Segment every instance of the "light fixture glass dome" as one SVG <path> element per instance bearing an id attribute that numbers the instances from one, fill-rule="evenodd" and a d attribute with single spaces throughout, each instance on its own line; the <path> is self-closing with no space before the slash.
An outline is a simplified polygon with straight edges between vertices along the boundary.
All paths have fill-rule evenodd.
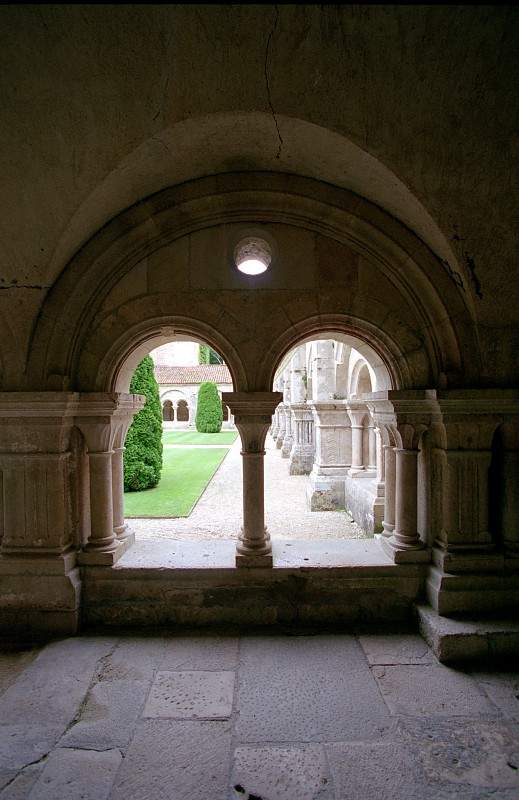
<path id="1" fill-rule="evenodd" d="M 257 237 L 246 237 L 239 242 L 234 251 L 234 258 L 238 270 L 247 275 L 257 275 L 265 272 L 268 268 L 272 258 L 272 254 L 270 246 L 265 240 Z"/>

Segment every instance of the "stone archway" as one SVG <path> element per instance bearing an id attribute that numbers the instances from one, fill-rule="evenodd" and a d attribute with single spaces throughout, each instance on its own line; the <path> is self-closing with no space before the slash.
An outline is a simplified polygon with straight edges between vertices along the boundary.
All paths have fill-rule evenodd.
<path id="1" fill-rule="evenodd" d="M 180 399 L 177 404 L 176 409 L 176 416 L 177 422 L 182 423 L 189 422 L 190 415 L 189 414 L 189 408 L 186 400 Z"/>
<path id="2" fill-rule="evenodd" d="M 304 338 L 328 339 L 331 333 L 360 340 L 359 352 L 372 366 L 378 396 L 366 399 L 385 453 L 386 504 L 383 531 L 392 531 L 383 545 L 395 563 L 431 560 L 416 527 L 416 455 L 423 432 L 436 426 L 436 447 L 432 447 L 441 479 L 434 484 L 440 519 L 441 546 L 436 560 L 463 559 L 457 547 L 460 541 L 468 548 L 491 547 L 491 541 L 473 541 L 471 524 L 456 527 L 449 503 L 457 502 L 465 468 L 479 480 L 484 473 L 484 458 L 474 457 L 474 441 L 486 454 L 489 434 L 499 423 L 495 409 L 504 416 L 507 404 L 493 405 L 494 416 L 469 391 L 478 371 L 478 345 L 470 303 L 448 269 L 410 230 L 376 206 L 352 192 L 298 176 L 268 173 L 237 174 L 205 178 L 158 192 L 112 220 L 75 255 L 47 295 L 33 333 L 23 398 L 15 399 L 20 426 L 6 426 L 4 451 L 21 455 L 31 441 L 56 484 L 52 497 L 62 504 L 51 522 L 38 518 L 41 529 L 10 532 L 1 545 L 4 553 L 22 551 L 29 541 L 55 554 L 66 552 L 71 540 L 67 498 L 81 490 L 73 473 L 67 469 L 71 426 L 80 429 L 87 446 L 90 478 L 89 513 L 82 522 L 89 530 L 88 540 L 79 557 L 84 566 L 113 564 L 130 543 L 120 532 L 120 456 L 125 430 L 142 401 L 126 394 L 134 365 L 155 346 L 179 335 L 205 342 L 222 354 L 231 371 L 235 392 L 223 394 L 242 437 L 244 481 L 244 534 L 238 546 L 238 563 L 254 566 L 273 564 L 263 517 L 263 443 L 281 394 L 271 390 L 281 360 Z M 254 281 L 237 273 L 232 262 L 234 245 L 252 226 L 262 228 L 274 243 L 271 269 Z M 39 486 L 32 464 L 24 457 L 15 468 L 24 471 L 19 486 Z M 436 603 L 448 590 L 432 574 L 427 588 Z M 352 434 L 358 444 L 363 422 L 350 407 Z M 53 419 L 54 434 L 51 440 L 40 431 L 41 419 Z M 2 415 L 13 415 L 8 398 Z"/>

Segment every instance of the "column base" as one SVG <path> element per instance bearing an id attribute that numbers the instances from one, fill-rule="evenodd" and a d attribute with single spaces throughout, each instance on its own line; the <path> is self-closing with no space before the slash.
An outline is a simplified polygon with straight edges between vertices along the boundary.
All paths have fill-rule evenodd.
<path id="1" fill-rule="evenodd" d="M 261 554 L 255 554 L 251 553 L 247 554 L 238 552 L 236 554 L 235 563 L 237 568 L 241 568 L 245 567 L 250 568 L 271 568 L 273 565 L 273 559 L 272 552 Z"/>
<path id="2" fill-rule="evenodd" d="M 76 551 L 71 551 L 56 556 L 32 554 L 0 556 L 0 580 L 2 587 L 2 593 L 0 597 L 0 634 L 11 638 L 15 636 L 21 640 L 26 636 L 31 638 L 46 638 L 50 636 L 75 634 L 79 628 L 81 582 L 79 570 L 76 563 Z"/>
<path id="3" fill-rule="evenodd" d="M 284 440 L 281 450 L 281 454 L 283 458 L 289 458 L 291 452 L 293 447 L 293 437 L 289 437 Z"/>
<path id="4" fill-rule="evenodd" d="M 368 471 L 362 467 L 350 467 L 347 473 L 348 477 L 361 478 L 372 478 L 377 474 Z"/>
<path id="5" fill-rule="evenodd" d="M 272 560 L 272 552 L 270 535 L 266 527 L 264 529 L 264 537 L 262 545 L 257 550 L 249 546 L 243 539 L 243 528 L 237 544 L 236 557 L 236 567 L 271 567 L 273 563 Z"/>
<path id="6" fill-rule="evenodd" d="M 345 468 L 339 468 L 338 474 L 321 474 L 316 471 L 312 471 L 306 492 L 308 508 L 312 511 L 330 511 L 343 510 L 345 507 Z"/>
<path id="7" fill-rule="evenodd" d="M 423 546 L 415 548 L 406 549 L 402 549 L 400 544 L 393 539 L 385 536 L 380 536 L 379 542 L 383 550 L 391 559 L 396 564 L 423 563 L 429 563 L 431 560 L 431 551 Z"/>
<path id="8" fill-rule="evenodd" d="M 481 574 L 468 572 L 455 574 L 446 572 L 439 567 L 430 566 L 426 582 L 426 597 L 433 608 L 442 616 L 475 614 L 489 616 L 504 612 L 513 614 L 516 619 L 519 611 L 519 574 L 502 571 Z"/>
<path id="9" fill-rule="evenodd" d="M 289 475 L 309 475 L 312 471 L 314 460 L 314 453 L 313 448 L 306 452 L 295 444 L 291 452 L 289 463 Z"/>
<path id="10" fill-rule="evenodd" d="M 124 539 L 116 539 L 110 548 L 102 549 L 91 549 L 80 552 L 78 556 L 78 563 L 85 566 L 92 565 L 113 566 L 122 556 L 135 542 L 135 534 L 130 531 Z"/>
<path id="11" fill-rule="evenodd" d="M 452 574 L 467 573 L 471 572 L 480 573 L 499 571 L 504 568 L 504 554 L 496 552 L 494 548 L 486 546 L 478 549 L 463 548 L 451 550 L 440 546 L 434 546 L 432 553 L 432 560 L 435 565 L 444 571 Z"/>

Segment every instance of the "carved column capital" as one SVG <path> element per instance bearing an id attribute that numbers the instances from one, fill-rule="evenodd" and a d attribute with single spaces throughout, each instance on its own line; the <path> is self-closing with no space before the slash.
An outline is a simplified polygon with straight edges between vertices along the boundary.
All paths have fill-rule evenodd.
<path id="1" fill-rule="evenodd" d="M 235 423 L 240 433 L 242 441 L 242 453 L 264 452 L 264 445 L 267 431 L 272 421 L 272 415 L 277 407 L 283 400 L 283 392 L 224 392 L 221 399 L 230 409 L 234 417 Z"/>

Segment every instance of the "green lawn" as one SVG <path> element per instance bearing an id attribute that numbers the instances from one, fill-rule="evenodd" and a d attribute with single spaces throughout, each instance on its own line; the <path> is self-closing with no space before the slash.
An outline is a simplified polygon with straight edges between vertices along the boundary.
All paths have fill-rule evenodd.
<path id="1" fill-rule="evenodd" d="M 162 477 L 156 488 L 138 492 L 129 492 L 124 495 L 125 516 L 130 517 L 188 517 L 212 477 L 228 452 L 228 448 L 201 448 L 199 449 L 164 449 Z"/>
<path id="2" fill-rule="evenodd" d="M 201 445 L 215 444 L 222 445 L 230 445 L 234 443 L 238 435 L 238 431 L 225 431 L 218 433 L 199 433 L 195 431 L 168 431 L 163 434 L 163 444 L 178 444 Z"/>

